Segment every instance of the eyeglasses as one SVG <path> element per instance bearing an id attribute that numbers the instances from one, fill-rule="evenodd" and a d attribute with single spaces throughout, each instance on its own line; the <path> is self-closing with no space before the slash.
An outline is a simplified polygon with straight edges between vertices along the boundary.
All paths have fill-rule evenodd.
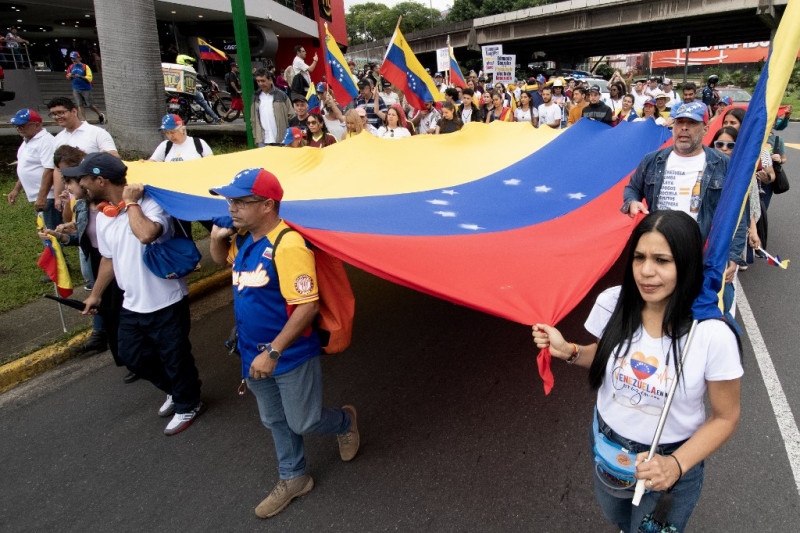
<path id="1" fill-rule="evenodd" d="M 248 204 L 252 204 L 264 202 L 266 200 L 260 199 L 255 199 L 247 200 L 239 198 L 226 198 L 227 205 L 235 207 L 237 210 L 247 207 Z"/>
<path id="2" fill-rule="evenodd" d="M 308 120 L 307 123 L 307 125 L 315 125 L 319 124 L 319 122 L 315 120 Z"/>
<path id="3" fill-rule="evenodd" d="M 55 118 L 67 115 L 70 112 L 68 111 L 58 111 L 49 113 L 50 118 Z"/>
<path id="4" fill-rule="evenodd" d="M 719 150 L 724 149 L 722 148 L 729 150 L 733 150 L 736 143 L 734 142 L 724 141 L 716 140 L 718 141 L 714 141 L 714 147 Z"/>

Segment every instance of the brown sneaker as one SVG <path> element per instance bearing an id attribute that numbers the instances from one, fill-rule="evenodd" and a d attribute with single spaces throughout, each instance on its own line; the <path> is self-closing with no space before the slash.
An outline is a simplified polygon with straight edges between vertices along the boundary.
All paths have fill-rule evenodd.
<path id="1" fill-rule="evenodd" d="M 343 461 L 351 461 L 357 454 L 360 444 L 360 437 L 357 425 L 357 415 L 355 407 L 351 405 L 346 405 L 341 408 L 350 414 L 351 421 L 351 425 L 347 432 L 337 435 L 338 442 L 339 446 L 340 456 Z"/>
<path id="2" fill-rule="evenodd" d="M 276 515 L 286 508 L 293 499 L 306 494 L 313 489 L 314 483 L 310 475 L 306 474 L 296 478 L 285 480 L 281 479 L 266 498 L 255 508 L 255 514 L 260 518 L 269 518 Z"/>

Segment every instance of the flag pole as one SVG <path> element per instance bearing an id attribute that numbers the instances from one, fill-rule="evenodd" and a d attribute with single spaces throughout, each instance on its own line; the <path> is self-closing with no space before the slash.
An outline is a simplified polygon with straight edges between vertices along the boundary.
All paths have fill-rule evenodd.
<path id="1" fill-rule="evenodd" d="M 661 413 L 653 440 L 646 461 L 650 461 L 657 451 L 669 411 L 673 400 L 684 363 L 694 337 L 698 321 L 696 318 L 693 321 L 685 344 L 682 353 L 679 366 L 676 370 L 675 378 L 671 385 Z M 638 479 L 636 485 L 632 502 L 634 506 L 638 506 L 645 491 L 645 479 Z"/>
<path id="2" fill-rule="evenodd" d="M 66 333 L 68 332 L 65 322 L 62 306 L 63 305 L 59 302 L 57 305 L 60 317 L 63 332 Z M 53 282 L 54 289 L 54 293 L 57 298 L 61 295 L 59 295 L 57 283 Z"/>

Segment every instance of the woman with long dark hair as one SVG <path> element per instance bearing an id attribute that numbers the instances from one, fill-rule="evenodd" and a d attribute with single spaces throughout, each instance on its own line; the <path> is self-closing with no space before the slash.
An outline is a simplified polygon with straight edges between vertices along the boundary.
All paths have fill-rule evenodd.
<path id="1" fill-rule="evenodd" d="M 327 127 L 321 114 L 317 113 L 309 113 L 306 124 L 308 128 L 308 146 L 313 147 L 318 147 L 323 148 L 331 145 L 336 144 L 337 140 L 333 135 L 329 133 Z"/>
<path id="2" fill-rule="evenodd" d="M 601 292 L 584 326 L 599 341 L 585 346 L 566 342 L 560 332 L 549 325 L 535 324 L 532 335 L 538 348 L 549 348 L 552 356 L 589 369 L 589 383 L 597 392 L 592 438 L 595 467 L 593 476 L 595 497 L 609 522 L 626 532 L 636 532 L 645 515 L 652 512 L 663 492 L 669 492 L 674 500 L 666 521 L 683 532 L 700 495 L 705 460 L 734 433 L 740 416 L 741 353 L 737 336 L 722 320 L 705 320 L 696 326 L 691 348 L 681 369 L 680 358 L 692 320 L 692 305 L 701 290 L 703 281 L 702 240 L 698 225 L 686 212 L 662 210 L 647 215 L 634 230 L 628 242 L 628 255 L 622 285 Z M 645 462 L 670 385 L 677 378 L 678 384 L 656 456 Z M 631 504 L 636 478 L 644 480 L 647 491 L 638 507 Z M 703 400 L 707 391 L 711 410 L 707 419 Z M 628 467 L 630 474 L 620 473 L 619 466 Z"/>

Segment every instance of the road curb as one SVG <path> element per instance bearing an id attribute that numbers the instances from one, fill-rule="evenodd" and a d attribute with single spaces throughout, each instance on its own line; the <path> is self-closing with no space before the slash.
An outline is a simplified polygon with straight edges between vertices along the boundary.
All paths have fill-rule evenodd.
<path id="1" fill-rule="evenodd" d="M 91 334 L 90 330 L 79 333 L 69 340 L 55 343 L 40 349 L 33 353 L 4 365 L 0 366 L 0 393 L 5 392 L 67 361 L 81 356 L 83 354 L 74 349 L 84 343 Z M 225 269 L 192 284 L 189 288 L 189 300 L 197 299 L 218 288 L 230 283 L 231 275 L 229 270 Z"/>

